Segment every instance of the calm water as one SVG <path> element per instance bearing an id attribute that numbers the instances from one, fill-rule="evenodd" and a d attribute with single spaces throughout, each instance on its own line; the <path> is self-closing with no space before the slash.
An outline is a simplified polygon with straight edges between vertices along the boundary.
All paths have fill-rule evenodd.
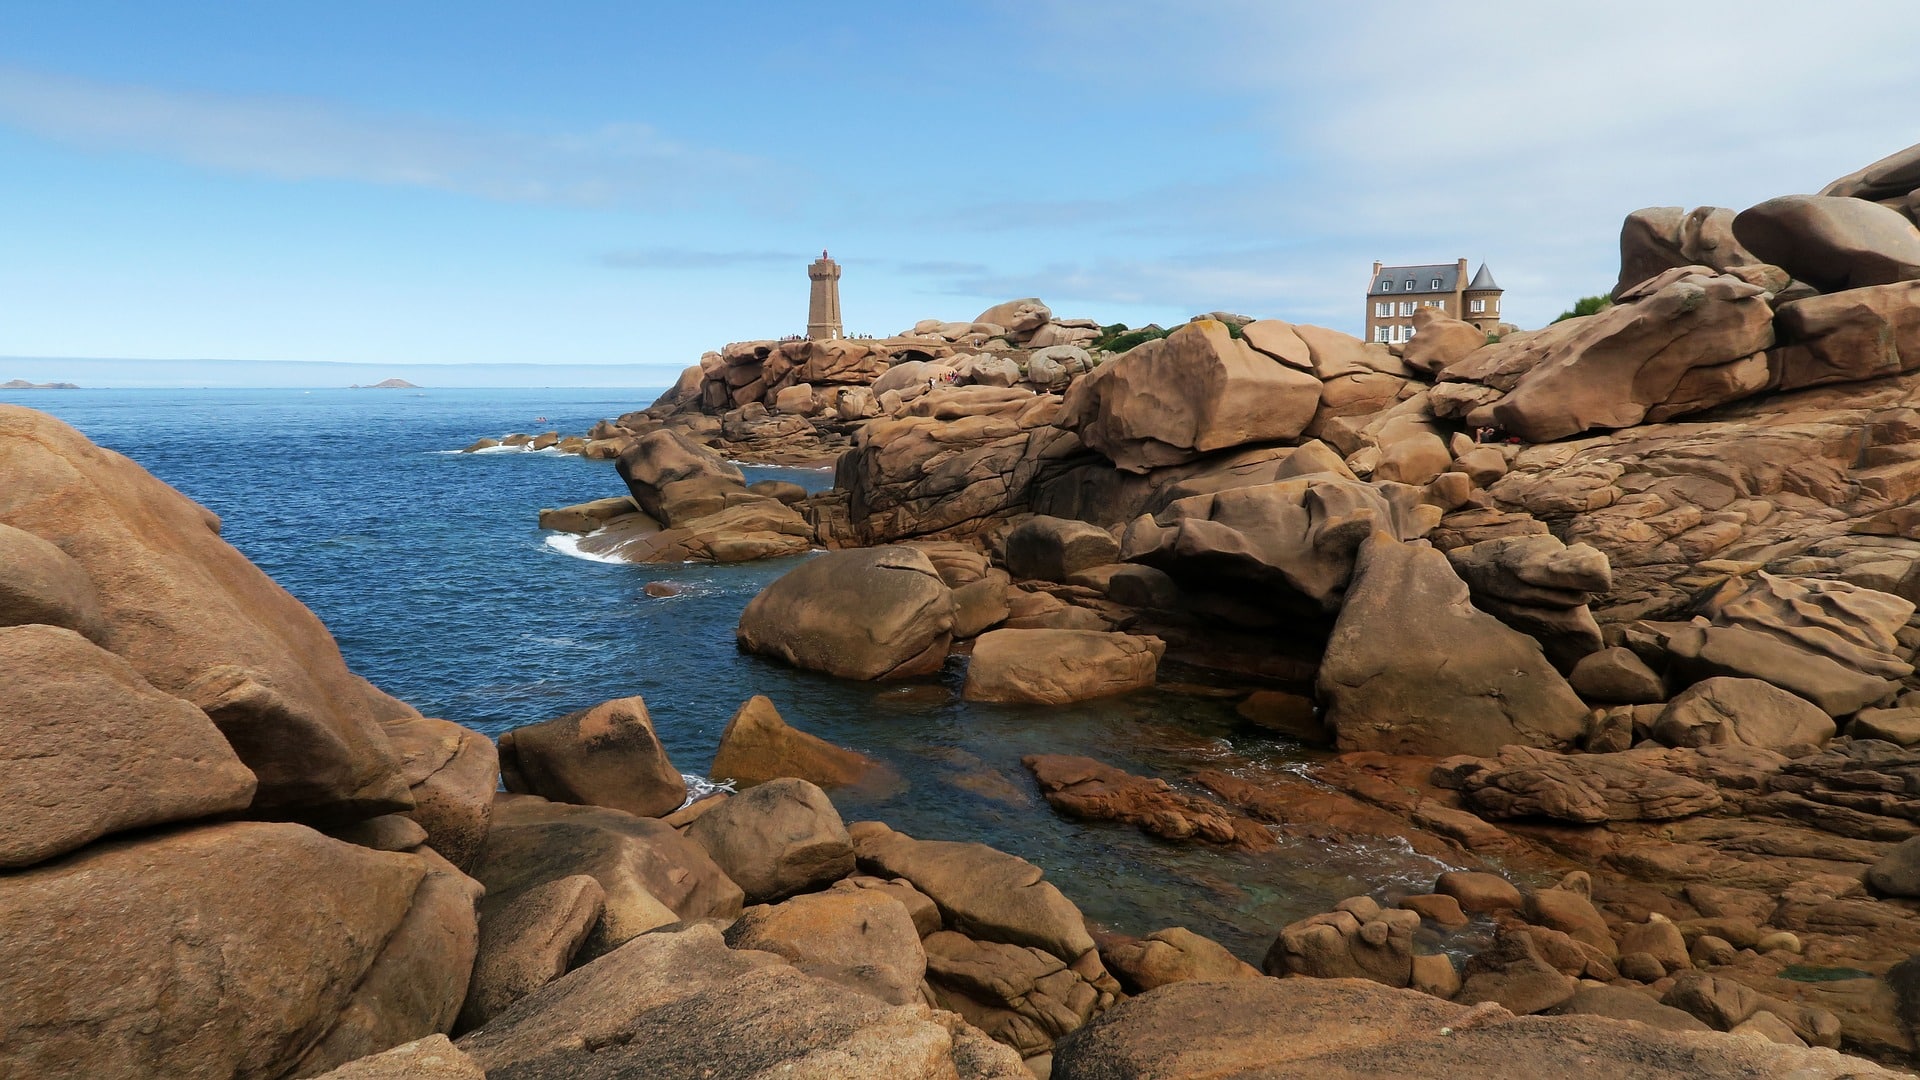
<path id="1" fill-rule="evenodd" d="M 1019 757 L 1034 752 L 1080 753 L 1176 781 L 1197 768 L 1283 769 L 1300 759 L 1300 749 L 1239 724 L 1228 701 L 1162 692 L 1050 710 L 961 703 L 957 664 L 936 680 L 884 686 L 839 682 L 738 653 L 732 633 L 743 604 L 793 560 L 729 567 L 612 565 L 569 556 L 547 544 L 536 510 L 624 493 L 611 464 L 548 453 L 450 454 L 477 438 L 514 431 L 583 433 L 596 420 L 649 404 L 652 392 L 593 390 L 81 391 L 0 393 L 0 400 L 50 411 L 222 515 L 225 537 L 325 620 L 353 669 L 423 710 L 493 734 L 622 695 L 643 694 L 669 753 L 684 772 L 705 772 L 727 719 L 746 696 L 764 692 L 795 725 L 888 762 L 905 778 L 905 788 L 885 795 L 835 794 L 847 820 L 876 817 L 923 839 L 979 839 L 1034 861 L 1095 920 L 1132 934 L 1180 924 L 1217 938 L 1256 963 L 1280 926 L 1344 897 L 1399 882 L 1431 881 L 1438 864 L 1389 847 L 1292 842 L 1256 857 L 1157 842 L 1128 827 L 1067 822 L 1042 802 Z M 831 481 L 823 471 L 748 468 L 749 480 L 775 476 L 818 489 Z M 654 579 L 681 584 L 681 595 L 652 599 L 641 590 Z"/>

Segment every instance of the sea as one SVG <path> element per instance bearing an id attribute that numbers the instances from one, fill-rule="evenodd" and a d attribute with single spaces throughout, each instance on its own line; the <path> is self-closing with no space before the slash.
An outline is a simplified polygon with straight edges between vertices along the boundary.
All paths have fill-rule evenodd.
<path id="1" fill-rule="evenodd" d="M 881 760 L 898 773 L 899 784 L 833 794 L 845 820 L 878 819 L 920 839 L 979 840 L 1033 861 L 1099 925 L 1135 936 L 1178 925 L 1214 938 L 1256 965 L 1282 926 L 1350 896 L 1426 886 L 1447 866 L 1396 843 L 1283 838 L 1276 850 L 1254 854 L 1156 840 L 1129 826 L 1068 820 L 1045 803 L 1020 758 L 1035 753 L 1082 754 L 1190 789 L 1185 777 L 1205 767 L 1251 776 L 1301 772 L 1314 752 L 1240 721 L 1232 697 L 1185 685 L 1067 707 L 1004 706 L 961 701 L 962 659 L 926 680 L 877 684 L 837 680 L 739 652 L 733 635 L 743 605 L 797 559 L 734 565 L 625 565 L 580 556 L 569 537 L 538 528 L 537 511 L 625 493 L 611 463 L 544 451 L 457 452 L 477 439 L 519 432 L 585 433 L 597 420 L 649 405 L 658 391 L 590 389 L 0 390 L 0 401 L 51 412 L 222 516 L 224 537 L 323 618 L 352 669 L 425 712 L 495 734 L 618 697 L 642 695 L 670 757 L 684 773 L 705 776 L 726 722 L 747 697 L 764 693 L 792 725 Z M 830 471 L 745 466 L 749 481 L 777 477 L 817 490 L 831 485 Z M 646 595 L 651 582 L 676 585 L 674 596 Z M 1170 684 L 1189 676 L 1162 670 Z"/>

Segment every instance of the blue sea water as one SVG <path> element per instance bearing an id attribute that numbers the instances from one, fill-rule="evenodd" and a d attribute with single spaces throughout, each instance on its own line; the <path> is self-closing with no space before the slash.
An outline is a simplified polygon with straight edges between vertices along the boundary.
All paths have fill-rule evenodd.
<path id="1" fill-rule="evenodd" d="M 535 522 L 538 509 L 625 493 L 611 464 L 548 452 L 454 454 L 477 438 L 515 431 L 583 433 L 597 420 L 649 404 L 651 390 L 279 390 L 0 391 L 0 401 L 50 411 L 223 516 L 223 536 L 325 620 L 352 669 L 427 713 L 496 733 L 620 696 L 643 695 L 672 759 L 684 772 L 705 773 L 728 717 L 752 693 L 767 694 L 791 724 L 886 761 L 905 781 L 892 791 L 835 793 L 846 820 L 876 818 L 923 839 L 981 840 L 1034 861 L 1098 923 L 1134 935 L 1177 924 L 1216 938 L 1256 964 L 1280 926 L 1347 896 L 1430 880 L 1442 866 L 1393 845 L 1284 840 L 1277 851 L 1252 855 L 1156 841 L 1128 826 L 1068 821 L 1046 805 L 1019 759 L 1029 753 L 1078 753 L 1172 780 L 1207 766 L 1254 773 L 1294 769 L 1305 751 L 1239 723 L 1227 698 L 1162 690 L 1064 708 L 1021 708 L 961 702 L 957 661 L 940 677 L 901 685 L 842 682 L 739 653 L 732 633 L 743 605 L 794 560 L 732 566 L 632 566 L 583 560 L 558 550 Z M 831 483 L 826 471 L 747 468 L 749 479 L 780 477 L 817 489 Z M 678 596 L 648 597 L 643 587 L 661 579 L 682 587 Z"/>

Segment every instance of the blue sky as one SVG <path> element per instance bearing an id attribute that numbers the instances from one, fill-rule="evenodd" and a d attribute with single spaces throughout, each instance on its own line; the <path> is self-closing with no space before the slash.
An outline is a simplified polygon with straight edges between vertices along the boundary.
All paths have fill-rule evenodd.
<path id="1" fill-rule="evenodd" d="M 1357 330 L 1370 262 L 1488 261 L 1507 290 L 1508 317 L 1531 326 L 1613 283 L 1619 218 L 1641 205 L 1732 205 L 1817 186 L 1920 139 L 1920 23 L 1907 0 L 1806 5 L 1760 0 L 1725 9 L 1625 1 L 1607 5 L 1213 2 L 761 3 L 73 3 L 0 6 L 0 356 L 334 361 L 373 364 L 616 364 L 649 386 L 725 341 L 795 332 L 805 320 L 805 261 L 824 246 L 841 259 L 848 330 L 885 335 L 927 316 L 966 320 L 997 300 L 1038 294 L 1062 314 L 1141 324 L 1220 308 Z M 58 378 L 57 364 L 4 362 L 0 377 Z"/>

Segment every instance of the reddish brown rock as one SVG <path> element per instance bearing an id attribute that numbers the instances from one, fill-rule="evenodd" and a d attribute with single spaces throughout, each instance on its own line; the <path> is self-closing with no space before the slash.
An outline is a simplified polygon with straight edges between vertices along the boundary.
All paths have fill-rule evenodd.
<path id="1" fill-rule="evenodd" d="M 105 639 L 105 626 L 98 595 L 84 567 L 53 544 L 23 530 L 0 524 L 0 590 L 0 626 L 42 624 L 64 627 L 96 641 Z"/>
<path id="2" fill-rule="evenodd" d="M 777 904 L 750 907 L 724 932 L 729 948 L 760 950 L 784 957 L 805 973 L 861 991 L 895 1006 L 920 1001 L 920 987 L 928 961 L 914 922 L 904 905 L 885 892 L 877 889 L 830 890 L 794 897 Z"/>
<path id="3" fill-rule="evenodd" d="M 1028 755 L 1022 762 L 1032 771 L 1047 801 L 1057 810 L 1079 819 L 1117 821 L 1134 825 L 1154 835 L 1171 840 L 1197 839 L 1244 850 L 1268 850 L 1275 844 L 1268 828 L 1209 799 L 1178 793 L 1165 780 L 1137 776 L 1086 757 L 1059 755 Z"/>

